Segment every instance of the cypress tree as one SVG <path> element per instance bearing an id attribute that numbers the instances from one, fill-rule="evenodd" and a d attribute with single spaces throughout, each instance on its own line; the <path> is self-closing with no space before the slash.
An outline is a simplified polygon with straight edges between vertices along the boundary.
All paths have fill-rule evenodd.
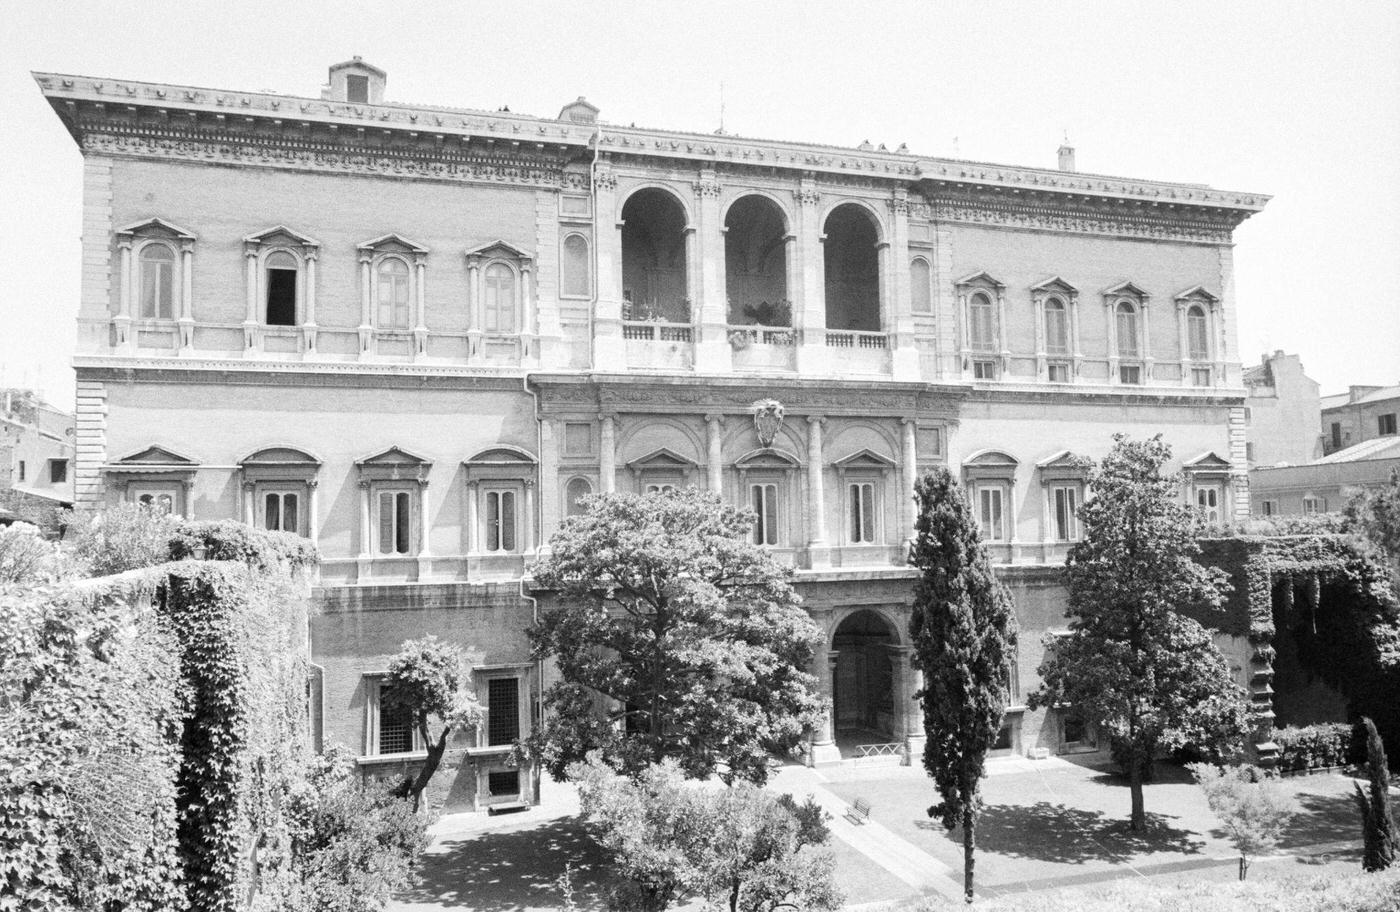
<path id="1" fill-rule="evenodd" d="M 909 561 L 922 572 L 915 589 L 911 628 L 916 663 L 924 675 L 924 688 L 915 695 L 922 703 L 926 739 L 923 762 L 943 801 L 927 810 L 950 830 L 961 823 L 963 831 L 965 899 L 972 902 L 976 818 L 980 810 L 980 781 L 985 773 L 985 757 L 997 738 L 1009 699 L 1009 664 L 1013 659 L 1016 640 L 1015 616 L 1009 594 L 995 579 L 967 498 L 946 468 L 936 467 L 915 484 L 919 513 Z"/>
<path id="2" fill-rule="evenodd" d="M 1383 743 L 1372 720 L 1363 716 L 1361 721 L 1367 733 L 1367 769 L 1369 781 L 1369 791 L 1358 782 L 1354 783 L 1356 800 L 1362 815 L 1363 833 L 1363 869 L 1369 872 L 1385 870 L 1394 863 L 1400 838 L 1390 805 L 1389 790 L 1389 770 Z"/>

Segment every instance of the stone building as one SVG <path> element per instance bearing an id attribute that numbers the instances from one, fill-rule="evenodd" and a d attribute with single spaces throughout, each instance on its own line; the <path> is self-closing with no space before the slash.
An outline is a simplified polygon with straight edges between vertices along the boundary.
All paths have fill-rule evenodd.
<path id="1" fill-rule="evenodd" d="M 1396 418 L 1400 415 L 1400 384 L 1392 386 L 1350 386 L 1347 393 L 1323 397 L 1321 404 L 1321 417 L 1325 451 L 1329 455 L 1348 447 L 1381 437 L 1395 437 L 1400 426 Z"/>
<path id="2" fill-rule="evenodd" d="M 0 418 L 0 506 L 19 507 L 19 512 L 28 516 L 43 508 L 60 509 L 71 507 L 73 503 L 74 416 L 55 407 L 28 390 L 5 390 Z"/>
<path id="3" fill-rule="evenodd" d="M 325 738 L 353 746 L 368 768 L 412 760 L 417 746 L 405 725 L 378 713 L 381 673 L 402 639 L 430 633 L 463 643 L 472 656 L 487 721 L 464 745 L 449 801 L 476 807 L 531 799 L 531 780 L 505 763 L 509 743 L 532 723 L 545 670 L 530 663 L 524 632 L 541 597 L 522 579 L 529 559 L 584 493 L 703 486 L 756 510 L 755 539 L 796 567 L 796 584 L 829 643 L 814 668 L 832 708 L 810 743 L 812 761 L 921 748 L 907 629 L 912 574 L 903 564 L 913 521 L 912 484 L 922 469 L 944 463 L 961 475 L 1022 619 L 1022 648 L 1011 674 L 1019 700 L 1034 687 L 1043 634 L 1065 626 L 1057 567 L 1078 532 L 1073 510 L 1085 494 L 1075 457 L 1103 455 L 1114 433 L 1165 434 L 1188 477 L 1186 497 L 1217 521 L 1248 513 L 1243 384 L 1235 337 L 1232 231 L 1268 197 L 1185 184 L 1076 173 L 1070 148 L 1056 170 L 937 159 L 905 152 L 612 126 L 581 98 L 550 117 L 386 103 L 384 73 L 358 59 L 334 66 L 320 99 L 42 73 L 37 83 L 83 153 L 84 223 L 78 374 L 76 497 L 83 508 L 137 499 L 200 518 L 231 517 L 312 537 L 324 553 L 313 638 Z M 1097 750 L 1096 736 L 1067 710 L 1033 713 L 1014 709 L 999 747 L 1006 752 Z M 1243 683 L 1252 658 L 1242 640 L 1229 643 Z"/>
<path id="4" fill-rule="evenodd" d="M 1244 369 L 1243 380 L 1246 390 L 1247 457 L 1250 468 L 1274 466 L 1280 464 L 1298 465 L 1323 456 L 1319 385 L 1305 374 L 1300 356 L 1276 351 L 1271 355 L 1262 356 L 1259 364 Z"/>

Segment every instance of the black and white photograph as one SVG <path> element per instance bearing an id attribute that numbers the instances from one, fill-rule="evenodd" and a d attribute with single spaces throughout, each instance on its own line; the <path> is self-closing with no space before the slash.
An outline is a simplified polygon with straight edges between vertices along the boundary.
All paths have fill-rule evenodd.
<path id="1" fill-rule="evenodd" d="M 0 912 L 941 912 L 1400 912 L 1400 3 L 839 0 L 365 3 L 361 0 L 155 4 L 12 0 L 0 16 L 0 249 L 10 258 L 0 344 Z"/>

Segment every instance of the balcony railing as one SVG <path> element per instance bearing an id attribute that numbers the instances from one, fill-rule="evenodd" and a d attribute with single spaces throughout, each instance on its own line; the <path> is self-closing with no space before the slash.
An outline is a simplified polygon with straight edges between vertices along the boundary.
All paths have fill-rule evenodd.
<path id="1" fill-rule="evenodd" d="M 623 324 L 623 336 L 625 340 L 643 341 L 682 342 L 692 342 L 692 327 L 688 325 L 657 322 L 640 322 L 630 321 Z"/>
<path id="2" fill-rule="evenodd" d="M 834 331 L 828 330 L 826 334 L 826 346 L 834 348 L 885 349 L 889 347 L 887 334 L 878 332 L 852 331 Z"/>
<path id="3" fill-rule="evenodd" d="M 791 347 L 797 344 L 798 338 L 797 331 L 790 327 L 782 327 L 755 325 L 729 325 L 728 336 L 731 346 L 737 349 L 745 348 L 750 345 L 758 345 Z"/>

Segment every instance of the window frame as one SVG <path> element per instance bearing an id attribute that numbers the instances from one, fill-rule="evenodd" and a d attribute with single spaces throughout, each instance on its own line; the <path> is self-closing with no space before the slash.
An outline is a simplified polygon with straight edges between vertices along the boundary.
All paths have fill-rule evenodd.
<path id="1" fill-rule="evenodd" d="M 380 750 L 382 739 L 381 721 L 382 717 L 382 700 L 388 671 L 362 674 L 362 679 L 366 695 L 365 731 L 363 745 L 364 751 L 362 758 L 374 760 L 412 758 L 426 754 L 426 746 L 422 740 L 421 734 L 411 722 L 408 726 L 410 741 L 409 751 L 385 753 Z"/>
<path id="2" fill-rule="evenodd" d="M 784 480 L 780 477 L 753 476 L 747 479 L 745 483 L 747 494 L 746 506 L 755 512 L 756 518 L 750 530 L 750 539 L 752 543 L 761 547 L 781 547 L 786 541 L 784 516 Z M 755 491 L 760 492 L 755 499 Z M 771 503 L 768 495 L 771 491 Z M 754 506 L 757 498 L 758 506 Z"/>
<path id="3" fill-rule="evenodd" d="M 1377 414 L 1377 422 L 1378 436 L 1392 436 L 1397 434 L 1397 412 Z"/>
<path id="4" fill-rule="evenodd" d="M 414 268 L 403 255 L 395 254 L 385 254 L 377 257 L 371 266 L 371 284 L 372 308 L 375 319 L 375 326 L 379 331 L 405 333 L 410 332 L 414 326 Z M 383 288 L 386 268 L 395 264 L 403 269 L 402 280 L 403 301 L 401 305 L 396 301 L 385 302 Z M 386 306 L 390 307 L 392 319 L 387 322 L 384 318 L 384 310 Z M 402 319 L 398 319 L 400 308 Z M 399 283 L 395 282 L 395 291 Z"/>
<path id="5" fill-rule="evenodd" d="M 1071 355 L 1073 351 L 1070 322 L 1070 307 L 1059 294 L 1053 294 L 1046 297 L 1043 304 L 1042 317 L 1044 325 L 1045 351 L 1047 355 L 1065 358 Z M 1051 313 L 1059 313 L 1064 342 L 1058 348 L 1052 344 L 1051 329 Z"/>
<path id="6" fill-rule="evenodd" d="M 974 503 L 974 517 L 977 523 L 979 535 L 982 541 L 995 544 L 1009 544 L 1011 540 L 1009 515 L 1009 502 L 1011 498 L 1011 484 L 1007 481 L 995 479 L 986 479 L 975 482 L 972 488 Z M 994 502 L 996 507 L 996 516 L 989 520 L 986 508 Z"/>
<path id="7" fill-rule="evenodd" d="M 1219 525 L 1224 521 L 1225 511 L 1225 502 L 1227 494 L 1225 482 L 1212 479 L 1203 479 L 1193 483 L 1193 505 L 1202 521 L 1214 525 Z M 1213 505 L 1203 503 L 1212 494 L 1217 502 Z M 1212 509 L 1216 514 L 1215 519 L 1210 516 Z"/>
<path id="8" fill-rule="evenodd" d="M 177 299 L 182 278 L 180 271 L 180 254 L 171 242 L 161 239 L 150 239 L 136 245 L 134 251 L 136 267 L 136 288 L 138 319 L 145 321 L 175 321 L 181 308 Z M 156 249 L 164 250 L 170 258 L 162 263 L 168 273 L 168 298 L 165 302 L 169 313 L 161 313 L 160 301 L 155 301 L 154 313 L 147 313 L 146 282 L 146 267 L 151 261 L 147 259 L 148 252 Z"/>
<path id="9" fill-rule="evenodd" d="M 909 266 L 910 288 L 911 292 L 910 303 L 911 313 L 921 316 L 932 316 L 934 312 L 932 266 L 929 258 L 921 254 L 916 254 L 910 258 Z M 922 282 L 918 277 L 917 264 L 921 264 L 924 272 Z M 920 289 L 924 295 L 921 308 Z"/>
<path id="10" fill-rule="evenodd" d="M 1076 512 L 1083 505 L 1083 482 L 1059 480 L 1050 482 L 1046 486 L 1050 501 L 1048 505 L 1053 543 L 1058 544 L 1070 544 L 1081 540 L 1080 522 Z M 1062 492 L 1067 495 L 1064 500 L 1073 501 L 1065 512 L 1067 529 L 1061 529 L 1059 496 Z"/>
<path id="11" fill-rule="evenodd" d="M 50 458 L 47 460 L 48 474 L 48 483 L 52 485 L 68 483 L 68 476 L 69 460 L 66 458 Z M 60 472 L 56 473 L 55 470 L 61 468 Z"/>
<path id="12" fill-rule="evenodd" d="M 197 239 L 192 232 L 159 218 L 152 218 L 117 229 L 114 234 L 120 257 L 119 276 L 120 299 L 114 321 L 117 345 L 136 345 L 138 337 L 131 330 L 131 322 L 155 328 L 180 327 L 177 337 L 179 348 L 188 350 L 193 340 L 192 320 L 193 258 Z M 171 251 L 170 272 L 170 315 L 146 316 L 144 312 L 143 273 L 143 251 L 152 245 L 160 245 Z"/>
<path id="13" fill-rule="evenodd" d="M 1142 332 L 1142 310 L 1140 304 L 1127 298 L 1118 298 L 1113 305 L 1115 350 L 1120 360 L 1135 362 L 1140 361 L 1144 358 Z M 1131 345 L 1131 350 L 1124 351 L 1124 317 L 1128 317 L 1129 341 Z"/>
<path id="14" fill-rule="evenodd" d="M 1213 361 L 1212 352 L 1211 325 L 1210 312 L 1200 303 L 1192 303 L 1185 308 L 1187 347 L 1186 360 L 1197 363 Z M 1198 341 L 1196 330 L 1199 325 L 1199 339 Z M 1201 346 L 1196 345 L 1199 340 Z"/>
<path id="15" fill-rule="evenodd" d="M 485 555 L 496 556 L 524 553 L 524 483 L 517 481 L 484 481 L 478 486 L 480 535 L 479 552 Z M 507 529 L 501 516 L 507 495 L 511 502 L 511 528 Z M 505 546 L 508 530 L 512 541 L 510 547 Z M 492 509 L 493 498 L 496 505 L 493 530 Z M 498 547 L 489 546 L 494 534 Z"/>
<path id="16" fill-rule="evenodd" d="M 519 270 L 509 261 L 499 258 L 492 258 L 484 264 L 481 271 L 481 331 L 487 335 L 496 336 L 517 336 L 523 332 L 523 315 L 521 277 Z M 505 270 L 511 280 L 510 310 L 512 325 L 511 329 L 492 328 L 490 324 L 490 296 L 488 292 L 488 281 L 492 270 Z M 497 302 L 496 315 L 500 314 L 499 302 Z"/>
<path id="17" fill-rule="evenodd" d="M 374 559 L 408 558 L 417 555 L 421 547 L 418 537 L 417 524 L 417 511 L 422 508 L 417 502 L 418 486 L 407 483 L 386 481 L 375 483 L 371 489 L 371 517 L 370 524 L 373 537 L 371 555 Z M 384 499 L 386 495 L 395 498 L 392 516 L 394 539 L 392 550 L 384 550 Z M 398 502 L 400 497 L 405 498 L 407 507 L 405 520 L 407 537 L 406 550 L 400 551 L 396 548 L 399 530 Z"/>
<path id="18" fill-rule="evenodd" d="M 885 541 L 883 515 L 883 475 L 871 472 L 852 471 L 842 478 L 842 492 L 843 516 L 842 520 L 843 544 L 858 547 L 883 545 Z M 856 529 L 851 522 L 856 519 L 857 499 L 861 501 L 860 506 L 863 510 Z M 862 490 L 858 498 L 852 496 L 852 488 Z M 865 537 L 866 518 L 870 527 L 869 539 Z M 870 496 L 866 497 L 863 490 L 870 487 Z"/>
<path id="19" fill-rule="evenodd" d="M 970 294 L 968 300 L 969 326 L 969 349 L 976 354 L 996 354 L 999 350 L 999 331 L 996 302 L 986 290 L 977 290 Z M 984 313 L 988 337 L 984 340 L 978 339 L 979 321 L 978 312 Z"/>
<path id="20" fill-rule="evenodd" d="M 127 485 L 127 501 L 136 504 L 146 503 L 145 497 L 151 498 L 150 506 L 157 504 L 160 497 L 169 496 L 172 509 L 165 511 L 167 516 L 180 517 L 185 515 L 182 502 L 184 491 L 183 486 L 173 483 L 154 481 L 133 481 Z"/>
<path id="21" fill-rule="evenodd" d="M 536 457 L 524 449 L 508 445 L 497 445 L 482 451 L 463 461 L 466 476 L 465 493 L 466 499 L 465 524 L 468 528 L 468 554 L 478 560 L 520 559 L 538 548 L 536 505 L 534 495 L 539 469 Z M 486 550 L 490 539 L 490 513 L 488 507 L 491 494 L 501 495 L 508 492 L 514 497 L 514 547 L 507 551 L 498 546 L 496 550 Z"/>
<path id="22" fill-rule="evenodd" d="M 279 485 L 274 482 L 255 487 L 255 501 L 257 513 L 257 528 L 267 531 L 282 531 L 304 536 L 307 523 L 308 498 L 303 485 Z M 285 502 L 287 497 L 297 498 L 296 529 L 288 529 L 284 527 L 285 511 Z M 276 530 L 269 527 L 267 517 L 267 502 L 270 497 L 279 497 L 279 526 Z"/>
<path id="23" fill-rule="evenodd" d="M 560 272 L 559 295 L 562 300 L 587 300 L 592 298 L 594 285 L 592 249 L 591 239 L 581 231 L 566 231 L 560 239 Z M 569 274 L 567 266 L 570 262 L 568 251 L 569 242 L 576 239 L 583 243 L 583 257 L 582 292 L 570 290 Z"/>

